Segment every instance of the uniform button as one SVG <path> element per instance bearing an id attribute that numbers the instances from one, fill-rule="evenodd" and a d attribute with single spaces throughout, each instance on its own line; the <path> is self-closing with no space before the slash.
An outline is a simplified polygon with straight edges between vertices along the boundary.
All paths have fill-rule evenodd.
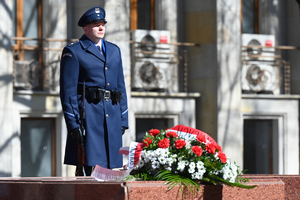
<path id="1" fill-rule="evenodd" d="M 110 83 L 107 83 L 107 86 L 110 86 Z"/>
<path id="2" fill-rule="evenodd" d="M 109 117 L 108 113 L 107 115 L 106 113 L 106 117 Z"/>
<path id="3" fill-rule="evenodd" d="M 106 68 L 105 66 L 105 70 L 108 70 L 107 66 Z"/>

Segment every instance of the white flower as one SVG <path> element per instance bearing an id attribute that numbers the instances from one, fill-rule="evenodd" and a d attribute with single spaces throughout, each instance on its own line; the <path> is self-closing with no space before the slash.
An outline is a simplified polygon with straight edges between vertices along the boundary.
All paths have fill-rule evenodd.
<path id="1" fill-rule="evenodd" d="M 195 172 L 195 168 L 191 167 L 189 167 L 188 172 L 191 174 Z"/>
<path id="2" fill-rule="evenodd" d="M 150 158 L 149 157 L 145 157 L 144 159 L 145 163 L 146 163 L 150 162 Z"/>
<path id="3" fill-rule="evenodd" d="M 171 158 L 166 158 L 166 165 L 167 163 L 170 167 L 172 165 L 175 160 Z"/>
<path id="4" fill-rule="evenodd" d="M 154 153 L 156 152 L 151 150 L 147 152 L 150 154 L 148 154 L 150 158 L 151 159 L 157 157 L 156 153 Z"/>
<path id="5" fill-rule="evenodd" d="M 150 161 L 150 157 L 148 152 L 143 150 L 141 154 L 141 157 L 145 159 L 144 160 L 146 163 Z"/>
<path id="6" fill-rule="evenodd" d="M 153 162 L 157 161 L 157 157 L 152 157 L 151 160 L 151 162 Z"/>
<path id="7" fill-rule="evenodd" d="M 237 171 L 237 166 L 235 164 L 231 164 L 230 166 L 232 170 L 233 171 Z"/>
<path id="8" fill-rule="evenodd" d="M 191 148 L 186 150 L 189 152 L 187 153 L 193 155 L 194 153 Z"/>
<path id="9" fill-rule="evenodd" d="M 196 164 L 196 165 L 198 169 L 203 168 L 204 168 L 204 163 L 202 161 L 198 161 Z"/>
<path id="10" fill-rule="evenodd" d="M 203 178 L 203 174 L 205 173 L 195 172 L 197 173 L 192 174 L 192 179 L 198 179 L 199 180 Z"/>
<path id="11" fill-rule="evenodd" d="M 161 156 L 159 157 L 158 158 L 158 162 L 159 160 L 160 164 L 166 164 L 167 159 L 165 157 Z"/>
<path id="12" fill-rule="evenodd" d="M 152 168 L 154 169 L 159 168 L 159 162 L 158 161 L 154 161 L 153 163 L 152 161 Z"/>
<path id="13" fill-rule="evenodd" d="M 173 170 L 172 169 L 171 167 L 166 167 L 165 169 L 169 171 Z"/>
<path id="14" fill-rule="evenodd" d="M 188 160 L 184 160 L 186 166 L 190 165 L 189 164 L 189 161 Z"/>
<path id="15" fill-rule="evenodd" d="M 206 171 L 205 166 L 204 168 L 204 163 L 202 161 L 198 161 L 196 164 L 196 166 L 198 170 L 198 172 L 202 174 L 203 175 Z"/>
<path id="16" fill-rule="evenodd" d="M 167 157 L 169 154 L 170 153 L 168 148 L 164 149 L 163 148 L 161 155 Z"/>
<path id="17" fill-rule="evenodd" d="M 191 149 L 191 141 L 193 140 L 189 139 L 185 139 L 186 144 L 185 148 L 186 146 L 186 149 Z"/>
<path id="18" fill-rule="evenodd" d="M 235 177 L 231 177 L 229 181 L 229 182 L 234 183 L 235 183 Z"/>
<path id="19" fill-rule="evenodd" d="M 196 179 L 196 174 L 195 173 L 191 175 L 192 177 L 192 179 Z"/>
<path id="20" fill-rule="evenodd" d="M 218 153 L 217 151 L 214 155 L 215 158 L 218 159 L 220 159 L 218 157 Z"/>
<path id="21" fill-rule="evenodd" d="M 194 162 L 191 162 L 189 165 L 190 168 L 195 168 L 195 166 L 196 166 Z"/>
<path id="22" fill-rule="evenodd" d="M 181 162 L 178 162 L 177 170 L 181 171 L 182 172 L 184 170 L 185 166 L 185 162 L 183 161 L 179 161 Z"/>
<path id="23" fill-rule="evenodd" d="M 163 155 L 163 149 L 161 148 L 159 148 L 155 150 L 156 157 L 157 156 L 161 156 L 162 153 Z"/>
<path id="24" fill-rule="evenodd" d="M 137 166 L 142 167 L 144 166 L 144 161 L 141 159 L 140 159 L 137 164 Z"/>
<path id="25" fill-rule="evenodd" d="M 212 175 L 216 175 L 216 176 L 222 171 L 218 170 L 213 170 L 215 171 L 210 171 L 210 173 L 208 174 Z"/>
<path id="26" fill-rule="evenodd" d="M 177 159 L 176 158 L 178 157 L 177 154 L 173 154 L 172 156 L 171 154 L 171 158 Z"/>
<path id="27" fill-rule="evenodd" d="M 152 154 L 154 152 L 151 150 L 147 151 L 144 151 L 143 158 L 144 156 L 145 160 L 149 160 L 147 161 L 151 160 L 152 156 L 153 158 Z"/>
<path id="28" fill-rule="evenodd" d="M 191 174 L 195 172 L 195 168 L 196 166 L 194 162 L 191 162 L 189 165 L 188 173 L 189 172 Z"/>

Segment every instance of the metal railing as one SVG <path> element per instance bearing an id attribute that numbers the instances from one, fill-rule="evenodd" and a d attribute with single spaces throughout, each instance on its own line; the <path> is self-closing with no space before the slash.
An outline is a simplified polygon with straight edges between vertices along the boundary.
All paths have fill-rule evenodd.
<path id="1" fill-rule="evenodd" d="M 24 90 L 41 91 L 58 92 L 59 86 L 59 72 L 61 53 L 65 45 L 76 40 L 57 39 L 49 38 L 31 38 L 16 37 L 12 38 L 15 44 L 13 47 L 13 80 L 14 90 Z M 172 92 L 187 92 L 188 52 L 188 47 L 199 46 L 199 45 L 192 43 L 162 43 L 167 50 L 157 49 L 154 51 L 150 49 L 145 50 L 138 48 L 141 45 L 150 45 L 147 43 L 139 43 L 131 41 L 131 52 L 132 72 L 131 76 L 132 80 L 136 80 L 137 73 L 134 72 L 138 64 L 142 64 L 146 61 L 151 62 L 155 61 L 155 66 L 149 65 L 143 68 L 145 74 L 144 79 L 147 81 L 156 81 L 155 89 L 167 89 Z M 152 90 L 152 86 L 148 84 L 148 86 L 143 86 L 139 89 Z M 166 73 L 168 73 L 170 79 L 167 87 L 166 82 Z M 150 43 L 151 46 L 155 45 L 160 46 L 160 43 Z M 159 68 L 164 66 L 164 69 Z"/>
<path id="2" fill-rule="evenodd" d="M 171 92 L 188 92 L 188 53 L 189 47 L 198 47 L 201 45 L 194 43 L 174 43 L 152 42 L 139 42 L 131 41 L 131 85 L 133 91 L 148 91 Z"/>
<path id="3" fill-rule="evenodd" d="M 14 90 L 25 90 L 42 91 L 46 91 L 53 92 L 58 91 L 59 81 L 59 67 L 61 52 L 64 46 L 68 43 L 75 40 L 56 39 L 50 38 L 33 38 L 15 37 L 11 39 L 15 42 L 15 44 L 12 49 L 13 49 L 13 82 Z"/>

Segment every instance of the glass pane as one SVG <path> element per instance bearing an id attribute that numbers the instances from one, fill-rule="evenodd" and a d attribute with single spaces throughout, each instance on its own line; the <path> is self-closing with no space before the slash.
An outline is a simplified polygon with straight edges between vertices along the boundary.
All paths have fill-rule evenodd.
<path id="1" fill-rule="evenodd" d="M 29 61 L 38 60 L 39 52 L 38 50 L 24 50 L 24 59 Z"/>
<path id="2" fill-rule="evenodd" d="M 16 13 L 18 12 L 13 12 L 12 16 L 13 20 L 13 37 L 16 37 Z M 16 11 L 16 0 L 14 0 L 13 3 L 13 11 Z M 15 41 L 13 39 L 13 45 L 15 45 Z"/>
<path id="3" fill-rule="evenodd" d="M 242 19 L 242 27 L 243 33 L 255 33 L 255 0 L 243 0 L 242 9 L 243 18 Z"/>
<path id="4" fill-rule="evenodd" d="M 137 15 L 138 23 L 137 28 L 140 29 L 151 30 L 151 0 L 138 0 L 137 7 Z"/>
<path id="5" fill-rule="evenodd" d="M 24 37 L 33 38 L 38 38 L 38 0 L 26 0 L 26 2 L 24 2 L 24 11 L 23 9 L 24 17 L 24 28 L 23 26 L 24 32 Z M 34 45 L 36 46 L 38 44 L 37 41 L 25 41 L 24 43 L 28 45 Z"/>
<path id="6" fill-rule="evenodd" d="M 52 176 L 52 133 L 54 126 L 52 119 L 22 119 L 21 122 L 21 177 L 47 177 Z"/>
<path id="7" fill-rule="evenodd" d="M 146 132 L 150 132 L 148 131 L 152 129 L 157 129 L 161 130 L 161 129 L 165 130 L 165 129 L 169 128 L 168 125 L 168 119 L 164 118 L 136 118 L 136 141 L 138 142 L 142 142 L 142 140 L 146 134 Z"/>
<path id="8" fill-rule="evenodd" d="M 245 173 L 252 174 L 273 174 L 272 165 L 272 153 L 273 155 L 272 148 L 272 120 L 244 120 L 244 169 L 249 170 Z"/>

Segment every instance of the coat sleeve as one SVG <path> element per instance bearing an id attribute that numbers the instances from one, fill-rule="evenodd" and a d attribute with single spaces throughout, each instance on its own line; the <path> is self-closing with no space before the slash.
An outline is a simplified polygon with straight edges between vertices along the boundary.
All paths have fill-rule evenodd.
<path id="1" fill-rule="evenodd" d="M 128 123 L 128 112 L 127 97 L 125 84 L 124 77 L 122 62 L 120 49 L 118 47 L 120 59 L 120 66 L 118 74 L 117 85 L 118 83 L 118 88 L 122 93 L 120 106 L 121 108 L 121 123 L 122 127 L 126 128 L 127 129 L 129 128 Z"/>
<path id="2" fill-rule="evenodd" d="M 77 98 L 77 88 L 79 73 L 79 63 L 77 58 L 73 51 L 68 46 L 63 49 L 62 56 L 60 66 L 60 95 L 64 116 L 66 123 L 68 131 L 69 132 L 74 129 L 80 126 L 80 115 L 78 103 Z"/>

